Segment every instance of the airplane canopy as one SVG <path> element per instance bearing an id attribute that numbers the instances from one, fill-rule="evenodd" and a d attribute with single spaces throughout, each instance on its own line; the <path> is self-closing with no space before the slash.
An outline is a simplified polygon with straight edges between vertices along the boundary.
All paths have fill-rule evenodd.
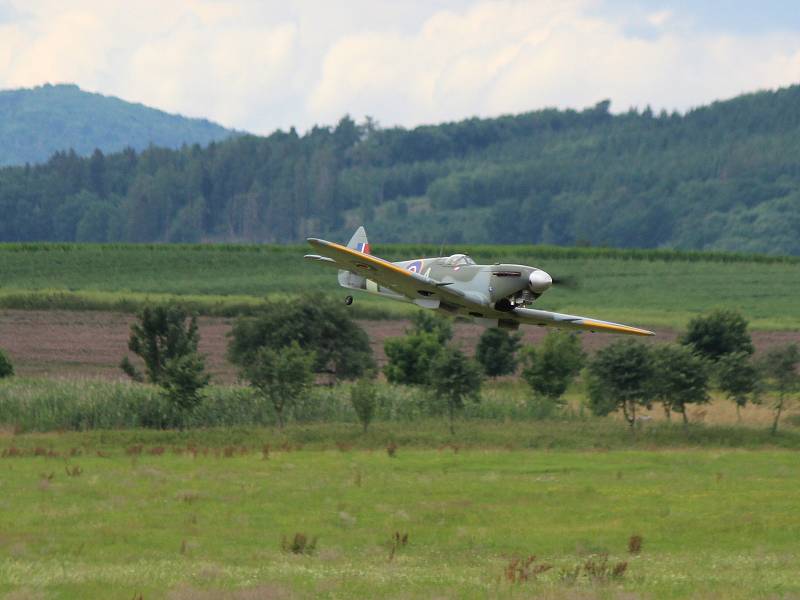
<path id="1" fill-rule="evenodd" d="M 445 259 L 444 264 L 448 266 L 453 266 L 472 265 L 476 264 L 474 260 L 467 255 L 463 254 L 455 254 L 450 256 Z"/>

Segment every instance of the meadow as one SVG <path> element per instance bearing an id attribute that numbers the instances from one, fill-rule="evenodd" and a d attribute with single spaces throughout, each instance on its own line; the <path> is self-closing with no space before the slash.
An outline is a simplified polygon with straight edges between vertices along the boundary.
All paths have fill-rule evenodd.
<path id="1" fill-rule="evenodd" d="M 254 311 L 264 297 L 342 294 L 332 270 L 302 260 L 307 246 L 212 245 L 90 245 L 68 244 L 0 244 L 0 308 L 134 311 L 146 301 L 179 301 L 201 313 L 228 316 Z M 800 330 L 800 311 L 795 300 L 800 290 L 800 260 L 796 257 L 644 250 L 518 246 L 444 247 L 444 254 L 466 250 L 479 262 L 516 262 L 538 266 L 557 276 L 567 276 L 578 283 L 575 287 L 555 286 L 537 302 L 537 307 L 644 325 L 681 328 L 693 317 L 720 305 L 740 310 L 757 330 Z M 392 318 L 408 316 L 414 307 L 384 299 L 359 295 L 352 309 L 359 318 Z M 374 245 L 374 253 L 392 260 L 440 254 L 440 249 L 432 246 Z"/>
<path id="2" fill-rule="evenodd" d="M 800 535 L 796 485 L 800 469 L 794 452 L 781 450 L 563 451 L 396 447 L 392 456 L 383 449 L 357 450 L 343 444 L 325 449 L 255 445 L 258 434 L 245 435 L 238 446 L 215 447 L 203 444 L 203 437 L 177 433 L 96 432 L 92 434 L 40 434 L 0 437 L 3 494 L 0 499 L 0 591 L 21 597 L 188 598 L 538 597 L 551 598 L 762 598 L 791 597 L 800 593 L 797 540 Z"/>
<path id="3" fill-rule="evenodd" d="M 24 376 L 0 380 L 0 597 L 198 598 L 529 597 L 556 598 L 771 598 L 800 596 L 798 495 L 800 420 L 793 403 L 776 436 L 769 435 L 767 406 L 747 406 L 738 425 L 733 405 L 716 394 L 713 403 L 692 412 L 690 427 L 664 421 L 659 406 L 649 413 L 654 418 L 631 430 L 617 417 L 589 417 L 580 381 L 567 392 L 568 410 L 543 420 L 522 381 L 500 380 L 485 385 L 480 404 L 469 404 L 450 436 L 445 418 L 418 389 L 381 384 L 375 423 L 363 434 L 350 405 L 348 385 L 318 386 L 293 409 L 289 426 L 277 430 L 272 408 L 241 385 L 212 385 L 191 415 L 176 416 L 156 387 L 112 380 Z M 146 301 L 178 300 L 207 315 L 234 315 L 254 311 L 264 297 L 340 294 L 333 271 L 303 261 L 304 246 L 0 245 L 0 308 L 134 311 Z M 749 255 L 499 246 L 467 248 L 479 262 L 507 261 L 533 264 L 578 281 L 577 288 L 554 288 L 540 300 L 543 308 L 676 329 L 715 306 L 739 308 L 756 330 L 800 331 L 798 259 Z M 353 307 L 356 316 L 386 319 L 406 316 L 416 308 L 382 299 L 359 297 Z M 439 254 L 434 247 L 376 246 L 375 253 L 391 259 Z M 111 336 L 101 326 L 93 335 Z"/>

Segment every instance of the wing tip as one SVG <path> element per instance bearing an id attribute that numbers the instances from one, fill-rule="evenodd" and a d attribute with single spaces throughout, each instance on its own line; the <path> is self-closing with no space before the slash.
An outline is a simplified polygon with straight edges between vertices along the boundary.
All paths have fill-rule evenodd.
<path id="1" fill-rule="evenodd" d="M 642 336 L 646 337 L 655 336 L 655 332 L 648 330 L 622 324 L 584 319 L 582 324 L 587 327 L 602 330 L 625 334 Z"/>

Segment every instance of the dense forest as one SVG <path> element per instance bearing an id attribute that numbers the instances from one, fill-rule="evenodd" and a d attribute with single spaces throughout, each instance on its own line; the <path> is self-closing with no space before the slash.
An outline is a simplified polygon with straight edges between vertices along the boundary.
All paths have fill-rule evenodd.
<path id="1" fill-rule="evenodd" d="M 184 144 L 198 143 L 205 144 L 228 137 L 233 132 L 203 119 L 190 119 L 112 97 L 84 91 L 72 84 L 41 85 L 37 88 L 0 91 L 0 166 L 45 162 L 55 151 L 74 149 L 78 155 L 89 155 L 98 148 L 105 152 L 123 151 L 127 146 L 141 151 L 151 145 L 178 149 Z"/>
<path id="2" fill-rule="evenodd" d="M 680 114 L 654 113 L 649 109 L 611 114 L 607 100 L 582 111 L 545 110 L 491 119 L 474 119 L 412 129 L 382 128 L 369 119 L 359 124 L 346 116 L 334 127 L 316 127 L 305 134 L 278 131 L 267 137 L 239 136 L 204 147 L 194 145 L 175 150 L 153 148 L 81 157 L 75 152 L 59 152 L 42 165 L 0 169 L 0 240 L 155 241 L 225 241 L 292 242 L 311 235 L 343 240 L 362 221 L 375 241 L 502 243 L 538 243 L 630 247 L 666 247 L 800 254 L 800 85 L 782 90 L 745 95 Z"/>

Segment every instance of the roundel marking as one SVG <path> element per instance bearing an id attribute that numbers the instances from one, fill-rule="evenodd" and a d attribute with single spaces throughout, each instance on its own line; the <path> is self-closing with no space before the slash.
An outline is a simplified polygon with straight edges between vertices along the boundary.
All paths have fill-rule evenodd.
<path id="1" fill-rule="evenodd" d="M 416 260 L 408 265 L 407 268 L 410 272 L 415 273 L 421 273 L 423 265 L 423 261 L 421 260 Z"/>

